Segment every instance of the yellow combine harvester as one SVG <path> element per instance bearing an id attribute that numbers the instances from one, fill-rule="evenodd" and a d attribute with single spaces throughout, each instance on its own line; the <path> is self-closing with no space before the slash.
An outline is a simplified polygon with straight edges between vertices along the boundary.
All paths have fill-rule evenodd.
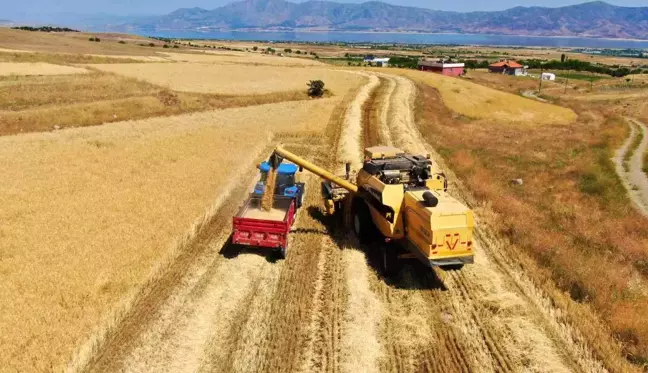
<path id="1" fill-rule="evenodd" d="M 271 167 L 277 168 L 285 158 L 323 178 L 322 187 L 326 210 L 329 214 L 342 213 L 347 224 L 351 226 L 362 243 L 369 243 L 382 236 L 385 242 L 393 242 L 399 245 L 381 245 L 383 270 L 390 271 L 399 255 L 399 247 L 405 249 L 410 253 L 399 257 L 414 256 L 428 266 L 457 269 L 473 261 L 472 231 L 474 226 L 473 212 L 447 193 L 447 179 L 443 173 L 432 171 L 432 163 L 428 157 L 407 154 L 397 148 L 382 146 L 367 148 L 362 169 L 358 173 L 353 183 L 348 164 L 345 176 L 337 176 L 278 146 L 270 158 Z"/>

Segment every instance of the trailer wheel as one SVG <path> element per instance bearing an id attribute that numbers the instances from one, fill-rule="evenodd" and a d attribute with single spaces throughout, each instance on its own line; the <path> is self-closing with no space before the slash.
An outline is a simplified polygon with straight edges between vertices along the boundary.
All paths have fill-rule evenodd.
<path id="1" fill-rule="evenodd" d="M 288 244 L 286 243 L 285 247 L 281 247 L 278 251 L 278 255 L 280 259 L 284 259 L 285 260 L 287 256 Z"/>
<path id="2" fill-rule="evenodd" d="M 361 200 L 356 200 L 353 205 L 353 228 L 356 235 L 361 243 L 369 243 L 374 240 L 376 233 L 376 229 L 371 217 L 368 207 L 365 202 Z"/>
<path id="3" fill-rule="evenodd" d="M 297 208 L 300 208 L 303 204 L 303 192 L 304 191 L 300 192 L 298 197 L 297 200 Z"/>

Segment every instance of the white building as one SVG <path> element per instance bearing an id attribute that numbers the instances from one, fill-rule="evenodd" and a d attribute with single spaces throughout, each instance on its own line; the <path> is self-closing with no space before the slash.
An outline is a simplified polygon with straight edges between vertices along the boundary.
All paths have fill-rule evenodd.
<path id="1" fill-rule="evenodd" d="M 556 75 L 552 73 L 542 73 L 540 78 L 543 80 L 555 81 Z"/>
<path id="2" fill-rule="evenodd" d="M 371 56 L 369 56 L 364 58 L 364 62 L 367 63 L 371 64 L 372 66 L 383 67 L 387 67 L 389 63 L 390 58 L 378 58 Z"/>

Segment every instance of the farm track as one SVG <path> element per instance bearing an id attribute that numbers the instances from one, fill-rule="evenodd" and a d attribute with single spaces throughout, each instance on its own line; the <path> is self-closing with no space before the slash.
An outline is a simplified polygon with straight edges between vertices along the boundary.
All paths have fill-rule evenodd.
<path id="1" fill-rule="evenodd" d="M 627 139 L 617 151 L 613 160 L 615 164 L 616 172 L 621 179 L 626 189 L 631 200 L 639 212 L 648 217 L 648 175 L 643 172 L 643 158 L 648 148 L 648 129 L 645 124 L 635 119 L 630 118 L 626 118 L 630 129 L 630 133 Z M 637 137 L 640 133 L 643 135 L 641 141 L 636 148 L 632 148 Z M 625 169 L 624 159 L 629 152 L 633 152 L 631 157 L 627 163 L 628 170 Z"/>

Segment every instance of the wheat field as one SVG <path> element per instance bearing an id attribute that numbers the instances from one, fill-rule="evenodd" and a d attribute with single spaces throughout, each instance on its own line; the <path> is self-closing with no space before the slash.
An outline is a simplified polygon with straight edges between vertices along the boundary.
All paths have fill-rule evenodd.
<path id="1" fill-rule="evenodd" d="M 324 64 L 313 59 L 305 58 L 282 57 L 273 55 L 268 55 L 257 53 L 234 51 L 205 51 L 202 53 L 194 53 L 190 54 L 184 53 L 161 53 L 169 60 L 177 62 L 190 62 L 213 63 L 225 64 L 230 63 L 252 65 L 292 66 L 294 67 L 301 66 L 324 66 Z"/>
<path id="2" fill-rule="evenodd" d="M 433 73 L 399 69 L 393 69 L 396 73 L 410 78 L 415 81 L 427 84 L 438 90 L 446 106 L 453 111 L 471 118 L 496 120 L 505 123 L 515 123 L 536 125 L 549 124 L 567 124 L 576 120 L 577 115 L 570 109 L 540 102 L 493 89 L 458 78 L 449 77 Z"/>
<path id="3" fill-rule="evenodd" d="M 70 356 L 74 347 L 87 337 L 117 303 L 145 280 L 152 268 L 174 245 L 174 240 L 182 235 L 222 191 L 221 187 L 243 166 L 249 166 L 268 142 L 272 132 L 321 131 L 340 98 L 264 105 L 172 117 L 117 123 L 105 126 L 0 138 L 0 161 L 4 166 L 1 174 L 0 209 L 0 245 L 3 259 L 0 263 L 4 286 L 0 288 L 0 313 L 3 317 L 0 321 L 0 366 L 10 370 L 45 370 L 62 366 Z"/>
<path id="4" fill-rule="evenodd" d="M 347 72 L 321 68 L 300 68 L 275 66 L 225 65 L 198 63 L 135 64 L 92 65 L 101 70 L 143 80 L 175 90 L 187 92 L 213 93 L 227 95 L 239 95 L 262 94 L 306 89 L 306 84 L 310 80 L 320 79 L 324 81 L 327 89 L 336 94 L 343 94 L 353 87 L 358 85 L 362 77 Z"/>
<path id="5" fill-rule="evenodd" d="M 24 63 L 0 62 L 0 76 L 23 75 L 21 76 L 36 75 L 59 75 L 80 74 L 87 73 L 86 69 L 68 66 L 57 65 L 37 62 L 38 63 Z"/>

